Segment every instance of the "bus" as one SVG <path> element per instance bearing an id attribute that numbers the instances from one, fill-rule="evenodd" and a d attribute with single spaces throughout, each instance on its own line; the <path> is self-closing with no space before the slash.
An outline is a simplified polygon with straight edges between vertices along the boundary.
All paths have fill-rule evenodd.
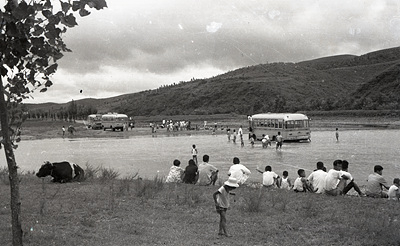
<path id="1" fill-rule="evenodd" d="M 109 113 L 102 115 L 101 119 L 102 121 L 103 130 L 110 129 L 114 131 L 117 129 L 121 130 L 122 131 L 125 129 L 127 129 L 128 120 L 128 116 L 124 114 L 112 113 Z"/>
<path id="2" fill-rule="evenodd" d="M 304 141 L 302 140 L 311 141 L 310 119 L 306 115 L 298 113 L 261 113 L 249 117 L 249 129 L 252 134 L 255 134 L 255 139 L 260 140 L 263 138 L 262 134 L 268 135 L 271 140 L 275 141 L 279 131 L 280 131 L 284 141 Z"/>
<path id="3" fill-rule="evenodd" d="M 92 115 L 88 115 L 87 120 L 87 126 L 88 128 L 92 128 L 97 126 L 100 125 L 101 127 L 101 119 L 102 115 L 100 114 L 90 114 Z"/>

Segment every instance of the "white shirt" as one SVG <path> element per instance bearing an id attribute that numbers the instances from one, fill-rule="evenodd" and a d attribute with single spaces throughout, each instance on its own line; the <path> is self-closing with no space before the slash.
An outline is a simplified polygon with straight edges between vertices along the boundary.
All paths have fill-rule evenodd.
<path id="1" fill-rule="evenodd" d="M 239 184 L 243 184 L 247 179 L 250 174 L 251 174 L 250 170 L 243 165 L 241 164 L 235 164 L 231 166 L 228 172 L 228 174 L 229 176 L 237 179 Z"/>
<path id="2" fill-rule="evenodd" d="M 398 196 L 400 193 L 399 189 L 396 185 L 392 184 L 394 185 L 391 185 L 388 191 L 388 198 L 389 200 L 393 200 L 398 201 L 399 199 L 398 200 Z"/>
<path id="3" fill-rule="evenodd" d="M 267 171 L 263 172 L 263 185 L 265 186 L 269 186 L 274 185 L 275 182 L 274 182 L 277 177 L 278 179 L 278 174 L 274 173 L 276 172 L 270 171 Z"/>
<path id="4" fill-rule="evenodd" d="M 314 192 L 317 193 L 324 193 L 325 189 L 325 179 L 328 173 L 322 170 L 318 169 L 310 174 L 308 178 L 309 182 L 310 181 L 314 188 Z"/>
<path id="5" fill-rule="evenodd" d="M 243 131 L 242 128 L 239 128 L 238 130 L 238 134 L 239 136 L 243 135 Z"/>
<path id="6" fill-rule="evenodd" d="M 336 189 L 338 184 L 342 178 L 342 176 L 347 176 L 345 177 L 351 178 L 345 173 L 347 172 L 339 171 L 338 171 L 334 169 L 330 169 L 326 176 L 325 181 L 325 190 L 330 191 Z"/>

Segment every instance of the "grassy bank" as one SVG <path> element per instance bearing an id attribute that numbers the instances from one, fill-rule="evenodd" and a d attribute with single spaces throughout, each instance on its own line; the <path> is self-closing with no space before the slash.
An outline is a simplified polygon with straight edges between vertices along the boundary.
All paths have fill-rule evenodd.
<path id="1" fill-rule="evenodd" d="M 114 179 L 119 175 L 110 169 L 96 170 L 88 168 L 87 173 L 88 179 L 81 183 L 54 184 L 48 179 L 40 179 L 31 174 L 21 175 L 22 219 L 25 245 L 252 245 L 400 245 L 400 235 L 398 231 L 400 223 L 399 203 L 378 199 L 348 196 L 338 197 L 330 197 L 323 195 L 276 190 L 267 190 L 244 185 L 235 190 L 236 196 L 231 209 L 227 211 L 228 229 L 233 238 L 217 237 L 219 216 L 214 209 L 212 194 L 219 186 L 205 187 L 182 184 L 165 184 L 161 178 L 150 180 L 141 180 L 135 174 L 123 179 Z M 0 236 L 3 245 L 11 245 L 11 237 L 8 182 L 3 170 L 0 185 Z"/>

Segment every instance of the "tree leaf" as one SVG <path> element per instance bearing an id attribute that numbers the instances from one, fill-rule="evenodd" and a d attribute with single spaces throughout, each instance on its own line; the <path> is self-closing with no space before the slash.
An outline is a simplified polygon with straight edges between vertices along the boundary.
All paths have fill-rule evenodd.
<path id="1" fill-rule="evenodd" d="M 92 0 L 88 2 L 89 7 L 93 8 L 97 8 L 95 9 L 100 10 L 107 7 L 107 4 L 105 0 Z"/>
<path id="2" fill-rule="evenodd" d="M 61 2 L 62 10 L 64 13 L 67 13 L 72 6 L 70 3 L 66 2 L 63 2 L 59 1 Z"/>
<path id="3" fill-rule="evenodd" d="M 43 16 L 44 16 L 48 19 L 53 15 L 51 11 L 49 10 L 43 10 L 42 12 Z"/>
<path id="4" fill-rule="evenodd" d="M 42 92 L 46 92 L 47 90 L 47 88 L 43 88 L 39 91 Z"/>
<path id="5" fill-rule="evenodd" d="M 45 83 L 45 87 L 49 87 L 53 85 L 53 83 L 49 80 Z"/>
<path id="6" fill-rule="evenodd" d="M 84 17 L 89 15 L 90 13 L 90 12 L 83 8 L 79 10 L 79 13 L 81 17 Z"/>
<path id="7" fill-rule="evenodd" d="M 73 27 L 77 25 L 78 25 L 74 16 L 72 15 L 74 14 L 71 14 L 67 15 L 65 17 L 61 18 L 61 23 L 62 23 L 67 26 L 69 27 Z"/>
<path id="8" fill-rule="evenodd" d="M 46 74 L 49 75 L 55 73 L 56 69 L 57 71 L 58 64 L 56 63 L 54 64 L 53 64 L 46 69 Z"/>

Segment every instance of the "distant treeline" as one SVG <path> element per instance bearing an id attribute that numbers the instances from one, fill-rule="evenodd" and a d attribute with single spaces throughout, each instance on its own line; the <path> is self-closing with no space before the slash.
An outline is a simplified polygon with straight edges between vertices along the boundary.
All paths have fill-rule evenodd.
<path id="1" fill-rule="evenodd" d="M 68 103 L 66 107 L 62 106 L 58 108 L 53 107 L 49 108 L 45 108 L 31 109 L 27 110 L 26 115 L 28 119 L 40 119 L 63 120 L 67 120 L 71 121 L 79 119 L 86 119 L 88 115 L 97 113 L 97 109 L 90 105 L 85 105 L 79 104 L 75 101 L 72 101 Z"/>

